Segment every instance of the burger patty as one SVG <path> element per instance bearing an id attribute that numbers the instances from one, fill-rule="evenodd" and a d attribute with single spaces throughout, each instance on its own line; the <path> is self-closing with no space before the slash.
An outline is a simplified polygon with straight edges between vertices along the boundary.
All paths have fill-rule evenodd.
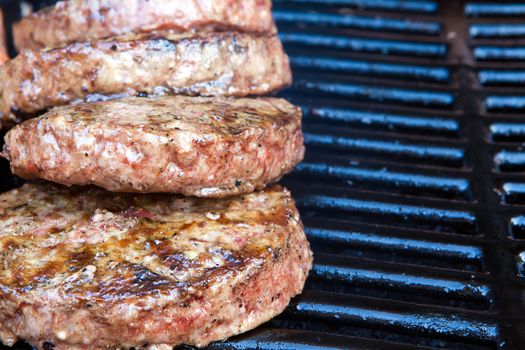
<path id="1" fill-rule="evenodd" d="M 11 168 L 15 174 L 28 179 L 41 178 L 66 185 L 97 185 L 116 192 L 166 192 L 205 197 L 217 197 L 253 191 L 278 180 L 304 158 L 304 149 L 300 109 L 281 99 L 273 98 L 242 98 L 169 96 L 157 98 L 131 98 L 70 106 L 57 107 L 40 117 L 16 126 L 5 137 L 4 156 L 11 161 Z"/>
<path id="2" fill-rule="evenodd" d="M 3 12 L 2 12 L 0 8 L 0 65 L 4 64 L 5 62 L 9 60 L 8 50 L 7 49 L 6 38 Z"/>
<path id="3" fill-rule="evenodd" d="M 15 45 L 20 49 L 27 48 L 34 49 L 47 47 L 52 48 L 76 41 L 90 41 L 129 33 L 149 32 L 159 30 L 169 30 L 179 32 L 198 30 L 234 29 L 239 31 L 265 33 L 275 33 L 275 27 L 272 17 L 270 0 L 176 0 L 70 0 L 61 2 L 24 18 L 13 27 Z"/>
<path id="4" fill-rule="evenodd" d="M 217 200 L 200 199 L 168 195 L 149 195 L 115 194 L 99 189 L 71 189 L 42 184 L 26 184 L 22 188 L 0 195 L 0 264 L 0 340 L 9 347 L 21 338 L 39 349 L 97 349 L 143 347 L 151 349 L 167 349 L 182 343 L 200 346 L 252 329 L 283 311 L 292 297 L 300 293 L 312 263 L 312 257 L 299 216 L 289 192 L 277 186 L 240 197 Z"/>
<path id="5" fill-rule="evenodd" d="M 132 96 L 181 94 L 213 96 L 218 95 L 234 96 L 265 95 L 290 85 L 291 77 L 289 62 L 279 39 L 275 36 L 255 35 L 230 32 L 226 33 L 184 34 L 152 34 L 134 35 L 110 39 L 105 41 L 76 43 L 63 48 L 39 51 L 23 51 L 0 69 L 0 111 L 6 126 L 54 106 L 87 101 L 104 100 Z"/>

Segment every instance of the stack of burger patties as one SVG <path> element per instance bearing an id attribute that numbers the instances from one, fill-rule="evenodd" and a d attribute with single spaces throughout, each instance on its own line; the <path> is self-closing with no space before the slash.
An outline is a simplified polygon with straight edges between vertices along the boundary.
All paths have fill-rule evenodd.
<path id="1" fill-rule="evenodd" d="M 19 54 L 0 68 L 0 107 L 4 129 L 12 128 L 6 135 L 3 156 L 10 161 L 13 173 L 30 181 L 22 187 L 0 195 L 0 341 L 9 346 L 22 339 L 39 349 L 105 349 L 126 348 L 167 349 L 182 343 L 200 347 L 252 329 L 283 311 L 292 297 L 301 292 L 313 259 L 291 193 L 274 183 L 303 159 L 304 151 L 300 109 L 279 98 L 262 97 L 291 84 L 289 62 L 276 33 L 269 0 L 69 0 L 23 18 L 13 29 Z"/>

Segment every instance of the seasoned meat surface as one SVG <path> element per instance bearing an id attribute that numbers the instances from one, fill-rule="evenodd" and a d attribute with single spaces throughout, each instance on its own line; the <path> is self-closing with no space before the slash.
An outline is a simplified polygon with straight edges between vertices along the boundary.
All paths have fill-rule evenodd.
<path id="1" fill-rule="evenodd" d="M 134 35 L 109 39 L 105 41 L 76 43 L 63 48 L 40 51 L 23 51 L 15 58 L 0 68 L 0 110 L 5 127 L 54 106 L 80 102 L 113 99 L 128 96 L 152 96 L 176 94 L 215 96 L 220 95 L 233 96 L 264 95 L 288 86 L 291 82 L 291 73 L 288 59 L 278 38 L 274 36 L 256 35 L 229 32 L 225 33 L 183 34 L 178 35 L 166 33 Z"/>
<path id="2" fill-rule="evenodd" d="M 4 64 L 5 62 L 9 60 L 8 49 L 7 50 L 6 38 L 3 12 L 0 9 L 0 65 Z"/>
<path id="3" fill-rule="evenodd" d="M 253 191 L 278 180 L 292 169 L 304 156 L 303 134 L 301 128 L 301 110 L 286 101 L 278 98 L 244 98 L 168 96 L 159 98 L 131 98 L 70 106 L 57 107 L 40 117 L 25 122 L 12 129 L 5 137 L 4 156 L 9 159 L 14 173 L 28 179 L 41 178 L 67 185 L 98 185 L 111 191 L 126 192 L 166 192 L 205 197 L 219 197 Z"/>
<path id="4" fill-rule="evenodd" d="M 148 195 L 116 194 L 95 188 L 68 188 L 45 184 L 26 184 L 21 188 L 0 195 L 0 264 L 0 340 L 8 346 L 22 338 L 40 349 L 48 349 L 52 343 L 56 350 L 70 349 L 87 350 L 137 347 L 166 348 L 182 343 L 200 346 L 249 330 L 282 312 L 292 297 L 300 293 L 312 263 L 312 257 L 299 216 L 289 192 L 278 186 L 239 197 L 217 200 L 200 199 L 170 195 Z"/>
<path id="5" fill-rule="evenodd" d="M 74 41 L 91 41 L 124 34 L 167 30 L 179 32 L 232 29 L 245 32 L 274 33 L 275 27 L 272 17 L 270 0 L 128 0 L 70 0 L 59 2 L 53 6 L 25 17 L 13 27 L 15 45 L 20 49 L 54 48 Z"/>

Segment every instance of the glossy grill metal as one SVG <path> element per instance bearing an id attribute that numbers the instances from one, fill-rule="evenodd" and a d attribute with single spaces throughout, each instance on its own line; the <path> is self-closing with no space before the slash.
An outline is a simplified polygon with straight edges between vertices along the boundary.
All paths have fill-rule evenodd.
<path id="1" fill-rule="evenodd" d="M 304 294 L 296 299 L 284 314 L 256 330 L 229 341 L 212 345 L 215 349 L 525 349 L 525 310 L 523 298 L 525 282 L 525 153 L 522 146 L 525 141 L 525 3 L 508 2 L 399 0 L 274 0 L 275 16 L 295 73 L 294 87 L 281 94 L 304 108 L 305 141 L 308 149 L 306 160 L 284 181 L 297 199 L 315 255 L 315 265 Z"/>

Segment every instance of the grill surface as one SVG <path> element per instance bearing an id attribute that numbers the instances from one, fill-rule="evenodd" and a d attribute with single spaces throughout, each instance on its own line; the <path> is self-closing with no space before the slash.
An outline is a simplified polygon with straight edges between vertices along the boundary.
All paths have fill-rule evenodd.
<path id="1" fill-rule="evenodd" d="M 407 0 L 275 0 L 275 15 L 295 72 L 295 86 L 282 94 L 305 110 L 304 131 L 308 151 L 305 162 L 284 181 L 297 199 L 315 254 L 315 265 L 304 294 L 295 300 L 284 314 L 252 332 L 210 347 L 214 349 L 517 349 L 525 348 L 525 309 L 523 299 L 525 271 L 525 153 L 522 148 L 525 141 L 525 37 L 525 3 L 506 2 Z M 18 185 L 3 162 L 2 191 Z M 4 2 L 14 12 L 17 1 Z"/>

